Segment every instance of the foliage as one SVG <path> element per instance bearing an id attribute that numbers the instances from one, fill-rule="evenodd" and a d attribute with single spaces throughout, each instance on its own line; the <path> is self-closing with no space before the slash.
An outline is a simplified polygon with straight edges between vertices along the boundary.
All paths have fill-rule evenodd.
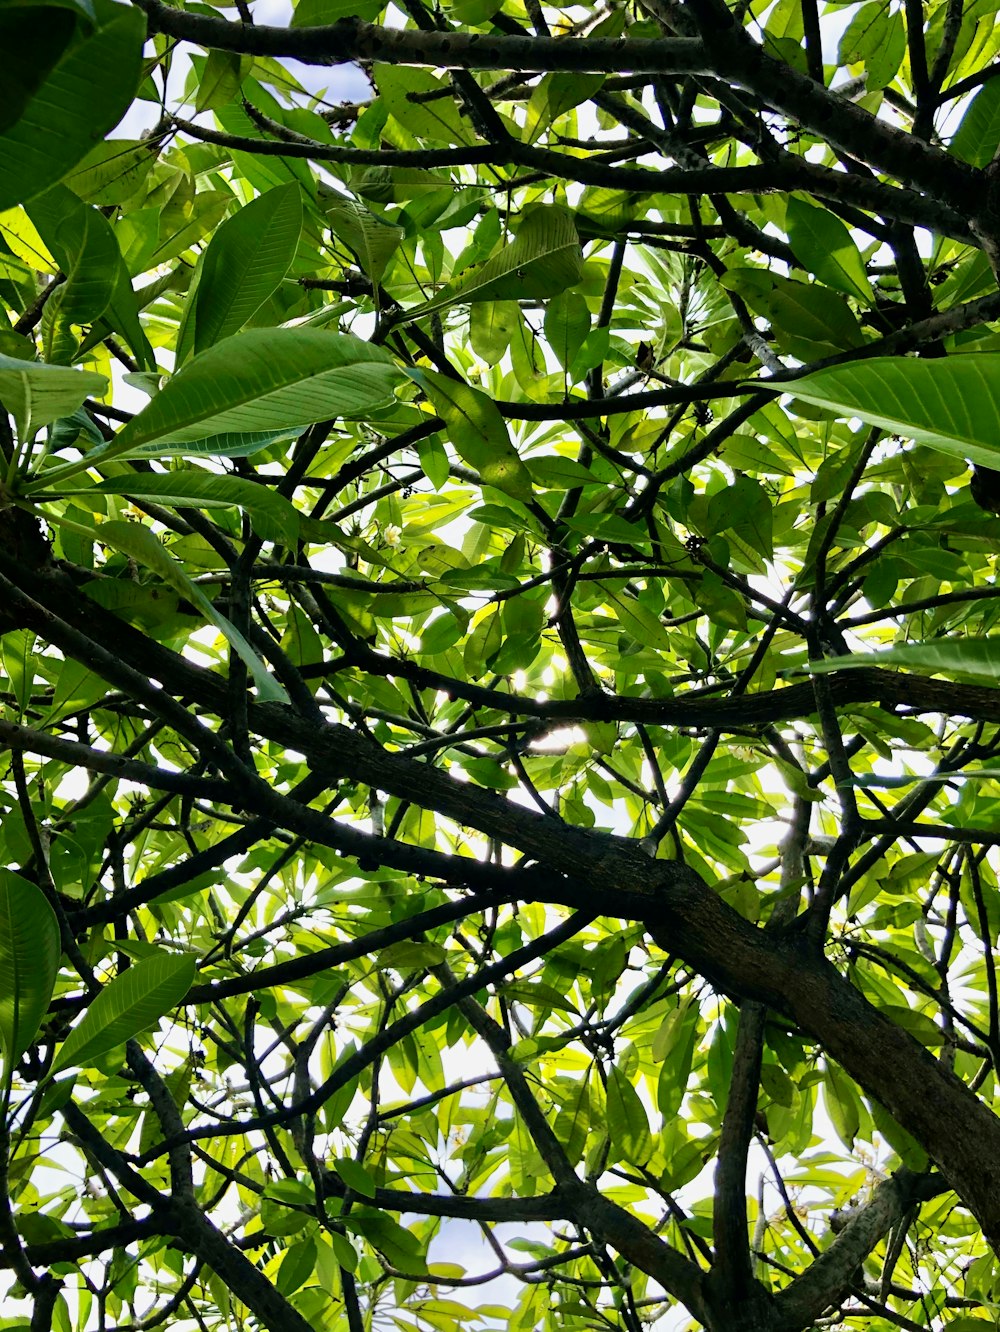
<path id="1" fill-rule="evenodd" d="M 998 749 L 995 559 L 999 526 L 1000 33 L 994 0 L 763 0 L 614 0 L 588 11 L 535 0 L 300 1 L 284 27 L 240 1 L 14 0 L 0 8 L 6 84 L 0 119 L 0 743 L 0 1068 L 0 1223 L 6 1328 L 103 1329 L 623 1329 L 655 1322 L 730 1332 L 996 1327 L 1000 1296 Z M 323 94 L 336 61 L 365 70 L 371 97 L 337 105 Z"/>

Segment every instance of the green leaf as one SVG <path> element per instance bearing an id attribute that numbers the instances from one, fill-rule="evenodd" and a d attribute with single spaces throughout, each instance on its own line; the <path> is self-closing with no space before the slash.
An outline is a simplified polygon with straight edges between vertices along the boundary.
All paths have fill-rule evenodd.
<path id="1" fill-rule="evenodd" d="M 572 459 L 551 455 L 533 457 L 527 460 L 527 466 L 534 483 L 545 489 L 569 489 L 585 485 L 604 485 L 602 477 L 595 476 L 591 470 Z"/>
<path id="2" fill-rule="evenodd" d="M 582 295 L 571 290 L 558 294 L 549 302 L 544 321 L 545 334 L 562 368 L 566 371 L 574 360 L 590 330 L 591 319 L 587 304 Z"/>
<path id="3" fill-rule="evenodd" d="M 662 1059 L 656 1093 L 657 1107 L 665 1120 L 670 1120 L 681 1107 L 689 1079 L 699 1032 L 699 1014 L 696 1006 L 687 1005 L 674 1010 L 657 1033 L 658 1041 L 653 1051 L 654 1058 Z"/>
<path id="4" fill-rule="evenodd" d="M 301 1181 L 294 1179 L 278 1179 L 268 1185 L 261 1199 L 261 1220 L 269 1233 L 282 1236 L 297 1233 L 310 1225 L 310 1212 L 315 1204 L 312 1190 Z"/>
<path id="5" fill-rule="evenodd" d="M 48 1007 L 56 980 L 61 952 L 60 932 L 54 910 L 40 888 L 9 868 L 0 868 L 0 1045 L 4 1054 L 5 1078 L 8 1082 L 13 1067 L 35 1038 Z"/>
<path id="6" fill-rule="evenodd" d="M 551 297 L 577 285 L 582 277 L 582 255 L 579 239 L 570 212 L 560 205 L 535 205 L 525 211 L 514 242 L 503 239 L 496 253 L 479 266 L 460 276 L 431 300 L 406 312 L 405 319 L 410 320 L 459 303 Z"/>
<path id="7" fill-rule="evenodd" d="M 347 1237 L 335 1231 L 328 1231 L 325 1237 L 332 1249 L 338 1263 L 345 1270 L 352 1273 L 357 1270 L 359 1259 L 357 1251 Z"/>
<path id="8" fill-rule="evenodd" d="M 403 228 L 386 222 L 357 201 L 337 195 L 327 195 L 323 202 L 323 209 L 333 233 L 349 247 L 374 285 L 380 282 L 388 263 L 398 248 L 405 234 Z"/>
<path id="9" fill-rule="evenodd" d="M 384 6 L 383 0 L 298 0 L 291 19 L 291 27 L 322 26 L 334 23 L 342 18 L 356 18 L 366 21 L 372 21 Z"/>
<path id="10" fill-rule="evenodd" d="M 12 57 L 5 61 L 5 81 L 3 102 L 0 106 L 0 132 L 7 130 L 19 120 L 32 98 L 36 95 L 72 40 L 76 26 L 76 18 L 71 7 L 53 4 L 43 7 L 33 4 L 21 5 L 12 3 L 0 10 L 0 49 Z M 42 24 L 46 38 L 39 39 Z"/>
<path id="11" fill-rule="evenodd" d="M 291 546 L 298 540 L 299 516 L 293 505 L 284 497 L 264 484 L 225 474 L 210 473 L 194 469 L 179 469 L 164 473 L 138 473 L 133 476 L 118 477 L 87 485 L 71 483 L 61 489 L 61 493 L 78 493 L 85 499 L 88 494 L 121 495 L 150 500 L 173 507 L 238 507 L 249 515 L 258 534 L 265 539 Z"/>
<path id="12" fill-rule="evenodd" d="M 950 151 L 958 157 L 978 168 L 986 167 L 992 160 L 1000 143 L 1000 83 L 995 79 L 991 79 L 975 95 L 950 143 Z"/>
<path id="13" fill-rule="evenodd" d="M 210 436 L 204 439 L 185 442 L 158 441 L 138 446 L 115 456 L 120 460 L 143 458 L 192 457 L 241 458 L 250 456 L 280 442 L 292 440 L 301 433 L 301 427 L 296 426 L 277 430 L 250 432 L 228 432 Z"/>
<path id="14" fill-rule="evenodd" d="M 794 1104 L 796 1090 L 794 1084 L 782 1067 L 776 1064 L 764 1063 L 761 1069 L 760 1081 L 763 1089 L 775 1104 L 790 1109 Z"/>
<path id="15" fill-rule="evenodd" d="M 378 64 L 372 68 L 372 76 L 379 93 L 379 99 L 392 117 L 407 133 L 425 139 L 457 145 L 466 144 L 470 139 L 470 129 L 463 119 L 446 80 L 435 76 L 425 69 Z M 435 93 L 444 94 L 432 100 L 412 100 L 414 94 Z"/>
<path id="16" fill-rule="evenodd" d="M 96 6 L 98 21 L 96 27 L 79 18 L 76 40 L 69 42 L 35 94 L 27 100 L 17 120 L 0 135 L 0 211 L 29 200 L 60 180 L 120 121 L 131 102 L 138 81 L 146 28 L 146 16 L 137 8 L 101 0 Z M 33 63 L 39 39 L 37 24 L 23 26 L 13 47 L 4 49 L 5 66 Z"/>
<path id="17" fill-rule="evenodd" d="M 91 328 L 90 333 L 81 341 L 80 356 L 106 339 L 109 331 L 117 332 L 122 335 L 142 368 L 138 373 L 148 373 L 159 379 L 159 372 L 152 347 L 140 323 L 138 300 L 124 263 L 120 261 L 117 265 L 117 278 L 110 302 L 101 319 Z"/>
<path id="18" fill-rule="evenodd" d="M 560 1142 L 571 1164 L 576 1166 L 584 1156 L 590 1128 L 590 1101 L 589 1084 L 587 1078 L 583 1077 L 576 1081 L 569 1099 L 560 1108 L 553 1123 L 553 1131 Z"/>
<path id="19" fill-rule="evenodd" d="M 311 197 L 315 197 L 316 183 L 308 163 L 300 157 L 281 157 L 268 154 L 259 156 L 249 151 L 234 150 L 233 161 L 241 177 L 259 193 L 264 193 L 275 186 L 297 180 Z M 244 108 L 242 100 L 215 107 L 214 115 L 220 126 L 227 134 L 253 140 L 268 140 L 270 136 L 253 120 Z M 253 78 L 243 78 L 242 96 L 264 114 L 283 124 L 285 113 L 281 105 Z"/>
<path id="20" fill-rule="evenodd" d="M 409 373 L 424 387 L 436 410 L 448 427 L 450 440 L 461 457 L 479 472 L 483 482 L 520 499 L 530 499 L 532 492 L 530 474 L 512 444 L 506 424 L 492 400 L 484 393 L 436 371 L 421 370 Z"/>
<path id="21" fill-rule="evenodd" d="M 943 452 L 992 468 L 1000 467 L 1000 445 L 997 423 L 1000 418 L 1000 353 L 977 353 L 930 359 L 904 358 L 875 358 L 816 372 L 785 385 L 786 391 L 803 400 L 863 420 Z"/>
<path id="22" fill-rule="evenodd" d="M 869 1102 L 873 1121 L 878 1131 L 909 1169 L 918 1172 L 926 1170 L 929 1162 L 927 1153 L 907 1130 L 903 1128 L 889 1112 L 876 1100 L 870 1098 Z"/>
<path id="23" fill-rule="evenodd" d="M 63 183 L 87 203 L 100 207 L 120 205 L 139 191 L 156 161 L 157 147 L 155 142 L 138 139 L 114 139 L 101 142 L 64 178 Z"/>
<path id="24" fill-rule="evenodd" d="M 358 1207 L 343 1219 L 346 1229 L 360 1234 L 389 1260 L 393 1266 L 409 1273 L 418 1274 L 425 1270 L 425 1263 L 417 1237 L 387 1214 L 365 1207 Z"/>
<path id="25" fill-rule="evenodd" d="M 853 1149 L 854 1141 L 858 1134 L 860 1126 L 860 1100 L 852 1081 L 834 1064 L 827 1061 L 824 1071 L 824 1098 L 831 1121 L 840 1139 L 849 1150 Z"/>
<path id="26" fill-rule="evenodd" d="M 102 456 L 102 460 L 121 456 L 157 439 L 175 443 L 203 440 L 212 435 L 277 430 L 335 418 L 357 419 L 393 403 L 393 388 L 402 377 L 388 351 L 353 337 L 316 329 L 253 329 L 234 335 L 195 357 L 164 385 L 156 397 L 125 426 Z"/>
<path id="27" fill-rule="evenodd" d="M 449 478 L 449 462 L 447 453 L 438 434 L 417 443 L 417 452 L 421 467 L 434 489 L 440 491 Z"/>
<path id="28" fill-rule="evenodd" d="M 786 210 L 786 224 L 791 245 L 800 261 L 821 282 L 870 305 L 875 302 L 861 254 L 843 222 L 828 210 L 819 208 L 796 197 L 791 197 Z"/>
<path id="29" fill-rule="evenodd" d="M 225 106 L 236 98 L 240 88 L 243 65 L 238 53 L 213 48 L 200 65 L 200 75 L 194 109 L 198 112 Z"/>
<path id="30" fill-rule="evenodd" d="M 630 1079 L 616 1064 L 610 1068 L 607 1086 L 607 1123 L 610 1140 L 609 1164 L 623 1158 L 636 1165 L 645 1164 L 652 1152 L 652 1140 L 646 1110 Z"/>
<path id="31" fill-rule="evenodd" d="M 46 305 L 45 316 L 51 327 L 94 322 L 108 309 L 123 272 L 121 254 L 109 222 L 97 208 L 83 204 L 73 192 L 64 185 L 57 185 L 36 198 L 26 209 L 49 250 L 57 261 L 66 280 L 54 290 Z"/>
<path id="32" fill-rule="evenodd" d="M 903 666 L 937 673 L 970 677 L 994 684 L 1000 674 L 1000 638 L 957 637 L 919 642 L 902 643 L 876 652 L 860 653 L 809 663 L 808 669 L 815 674 L 872 666 Z"/>
<path id="33" fill-rule="evenodd" d="M 107 389 L 109 380 L 95 372 L 38 362 L 31 362 L 0 354 L 0 399 L 14 417 L 20 440 L 27 441 L 42 427 L 75 412 L 89 396 L 102 397 Z"/>
<path id="34" fill-rule="evenodd" d="M 891 9 L 888 0 L 871 0 L 859 8 L 843 33 L 839 44 L 838 63 L 844 65 L 864 63 L 867 80 L 866 86 L 869 91 L 885 87 L 895 76 L 905 53 L 906 37 L 901 14 Z"/>
<path id="35" fill-rule="evenodd" d="M 132 558 L 154 572 L 183 597 L 189 600 L 222 633 L 249 670 L 262 700 L 288 703 L 286 692 L 269 673 L 244 637 L 229 620 L 220 614 L 198 586 L 194 584 L 149 529 L 137 523 L 116 520 L 100 524 L 95 533 L 97 539 Z"/>
<path id="36" fill-rule="evenodd" d="M 303 1285 L 315 1273 L 317 1252 L 315 1240 L 311 1237 L 293 1244 L 285 1251 L 276 1283 L 277 1289 L 286 1296 L 291 1295 Z"/>
<path id="37" fill-rule="evenodd" d="M 350 174 L 350 188 L 357 194 L 379 204 L 394 202 L 398 203 L 453 189 L 452 183 L 449 177 L 417 167 L 366 166 L 357 169 Z"/>
<path id="38" fill-rule="evenodd" d="M 89 1067 L 102 1055 L 145 1031 L 181 1002 L 194 980 L 196 969 L 194 956 L 161 951 L 134 964 L 106 985 L 89 1005 L 81 1021 L 73 1029 L 57 1053 L 51 1069 L 52 1074 L 68 1067 Z"/>
<path id="39" fill-rule="evenodd" d="M 501 360 L 522 320 L 520 309 L 516 301 L 488 301 L 473 303 L 470 313 L 470 341 L 473 349 L 488 365 L 495 365 Z"/>
<path id="40" fill-rule="evenodd" d="M 811 360 L 861 345 L 864 339 L 857 321 L 844 298 L 827 287 L 795 281 L 763 269 L 734 269 L 728 271 L 721 280 L 724 286 L 741 297 L 755 314 L 761 315 L 770 321 L 784 351 L 801 360 Z"/>
<path id="41" fill-rule="evenodd" d="M 669 634 L 655 613 L 634 597 L 629 597 L 612 584 L 598 583 L 596 584 L 606 595 L 607 603 L 622 626 L 638 643 L 660 651 L 669 652 L 672 647 Z"/>
<path id="42" fill-rule="evenodd" d="M 588 74 L 577 72 L 555 72 L 544 75 L 532 91 L 527 110 L 526 124 L 529 142 L 534 143 L 545 129 L 557 118 L 582 103 L 589 101 L 604 83 L 606 75 L 598 73 Z"/>
<path id="43" fill-rule="evenodd" d="M 746 476 L 738 476 L 733 484 L 712 496 L 708 506 L 708 522 L 710 532 L 731 532 L 744 543 L 749 555 L 756 560 L 770 560 L 773 556 L 773 510 L 766 491 L 758 481 Z M 763 573 L 763 567 L 760 563 L 756 568 Z"/>
<path id="44" fill-rule="evenodd" d="M 342 1158 L 334 1161 L 334 1168 L 342 1180 L 354 1193 L 367 1198 L 374 1199 L 376 1195 L 376 1186 L 370 1175 L 361 1163 L 351 1158 Z"/>
<path id="45" fill-rule="evenodd" d="M 194 300 L 194 352 L 201 352 L 240 330 L 282 282 L 294 260 L 302 226 L 301 189 L 294 181 L 278 186 L 250 202 L 221 224 L 202 257 L 199 279 L 188 300 Z"/>

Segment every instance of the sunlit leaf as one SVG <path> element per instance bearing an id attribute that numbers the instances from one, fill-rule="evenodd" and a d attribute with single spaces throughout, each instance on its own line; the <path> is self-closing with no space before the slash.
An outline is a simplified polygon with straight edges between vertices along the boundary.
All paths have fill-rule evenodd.
<path id="1" fill-rule="evenodd" d="M 302 224 L 301 192 L 293 182 L 267 192 L 228 218 L 216 231 L 202 258 L 197 288 L 192 291 L 194 335 L 193 348 L 195 355 L 239 331 L 281 282 L 294 259 Z"/>
<path id="2" fill-rule="evenodd" d="M 73 1029 L 58 1051 L 50 1072 L 55 1073 L 66 1067 L 88 1067 L 102 1055 L 147 1030 L 181 1001 L 190 987 L 195 975 L 195 960 L 192 956 L 162 951 L 134 964 L 110 981 L 89 1004 L 83 1018 Z"/>
<path id="3" fill-rule="evenodd" d="M 194 358 L 166 383 L 154 399 L 121 430 L 103 457 L 118 457 L 156 439 L 175 444 L 232 432 L 247 433 L 300 426 L 328 418 L 358 416 L 391 404 L 393 387 L 402 378 L 390 354 L 352 337 L 305 329 L 253 329 L 230 337 Z"/>
<path id="4" fill-rule="evenodd" d="M 1000 671 L 1000 638 L 957 638 L 899 643 L 874 652 L 860 653 L 810 662 L 809 669 L 818 674 L 872 666 L 902 666 L 936 673 L 974 677 L 991 683 L 995 682 Z"/>
<path id="5" fill-rule="evenodd" d="M 875 358 L 816 372 L 790 383 L 788 391 L 800 398 L 848 416 L 854 416 L 915 441 L 989 467 L 996 467 L 1000 458 L 997 423 L 1000 418 L 1000 353 L 980 353 L 939 359 Z"/>
<path id="6" fill-rule="evenodd" d="M 437 412 L 447 424 L 453 443 L 459 455 L 479 472 L 484 482 L 519 498 L 531 498 L 531 477 L 511 442 L 507 426 L 496 407 L 487 395 L 461 382 L 434 371 L 419 371 L 418 382 L 424 385 Z"/>
<path id="7" fill-rule="evenodd" d="M 431 300 L 406 312 L 406 319 L 412 319 L 460 303 L 554 296 L 579 283 L 582 269 L 580 242 L 569 211 L 559 205 L 537 205 L 525 213 L 513 242 L 504 240 L 497 252 L 478 267 L 459 277 Z"/>
<path id="8" fill-rule="evenodd" d="M 102 396 L 109 382 L 103 375 L 69 367 L 29 361 L 0 354 L 0 397 L 14 417 L 20 438 L 27 441 L 40 428 L 64 416 L 70 415 L 90 396 Z"/>
<path id="9" fill-rule="evenodd" d="M 87 485 L 67 483 L 62 493 L 78 493 L 85 500 L 88 495 L 127 495 L 139 499 L 151 499 L 161 504 L 186 507 L 239 507 L 250 516 L 254 526 L 265 539 L 279 541 L 291 547 L 298 538 L 298 513 L 289 501 L 266 486 L 232 476 L 189 469 L 177 469 L 166 473 L 144 472 Z"/>
<path id="10" fill-rule="evenodd" d="M 155 573 L 182 596 L 191 601 L 224 636 L 247 667 L 262 698 L 280 702 L 287 702 L 285 691 L 269 673 L 260 659 L 237 628 L 215 608 L 199 587 L 192 582 L 183 569 L 148 528 L 136 523 L 121 521 L 101 523 L 96 533 L 99 540 L 134 559 Z"/>
<path id="11" fill-rule="evenodd" d="M 10 869 L 0 867 L 0 1041 L 4 1058 L 4 1078 L 9 1080 L 13 1067 L 37 1035 L 51 998 L 58 970 L 61 948 L 59 928 L 54 910 L 41 889 Z"/>

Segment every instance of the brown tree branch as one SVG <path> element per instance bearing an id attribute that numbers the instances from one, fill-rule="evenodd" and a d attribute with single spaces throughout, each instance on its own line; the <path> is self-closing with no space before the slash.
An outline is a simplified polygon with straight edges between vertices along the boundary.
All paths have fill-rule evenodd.
<path id="1" fill-rule="evenodd" d="M 157 0 L 134 0 L 147 16 L 150 32 L 158 32 L 211 49 L 227 50 L 249 55 L 293 58 L 312 65 L 333 65 L 362 60 L 445 69 L 594 72 L 711 73 L 703 45 L 695 39 L 623 40 L 592 38 L 556 38 L 384 28 L 351 17 L 323 27 L 248 26 L 173 9 Z"/>

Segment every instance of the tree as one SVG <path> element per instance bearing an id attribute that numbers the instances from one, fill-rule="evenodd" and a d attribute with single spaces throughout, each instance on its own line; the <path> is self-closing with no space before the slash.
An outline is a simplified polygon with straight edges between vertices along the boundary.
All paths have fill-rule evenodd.
<path id="1" fill-rule="evenodd" d="M 288 26 L 268 26 L 248 4 L 17 0 L 0 10 L 7 81 L 0 121 L 1 825 L 0 895 L 0 1231 L 11 1327 L 266 1329 L 639 1328 L 655 1320 L 719 1332 L 990 1327 L 1000 1300 L 1000 1039 L 996 652 L 1000 270 L 1000 37 L 991 0 L 840 4 L 650 0 L 562 10 L 533 0 L 299 2 Z M 353 62 L 371 79 L 371 99 L 335 105 L 314 67 Z"/>

